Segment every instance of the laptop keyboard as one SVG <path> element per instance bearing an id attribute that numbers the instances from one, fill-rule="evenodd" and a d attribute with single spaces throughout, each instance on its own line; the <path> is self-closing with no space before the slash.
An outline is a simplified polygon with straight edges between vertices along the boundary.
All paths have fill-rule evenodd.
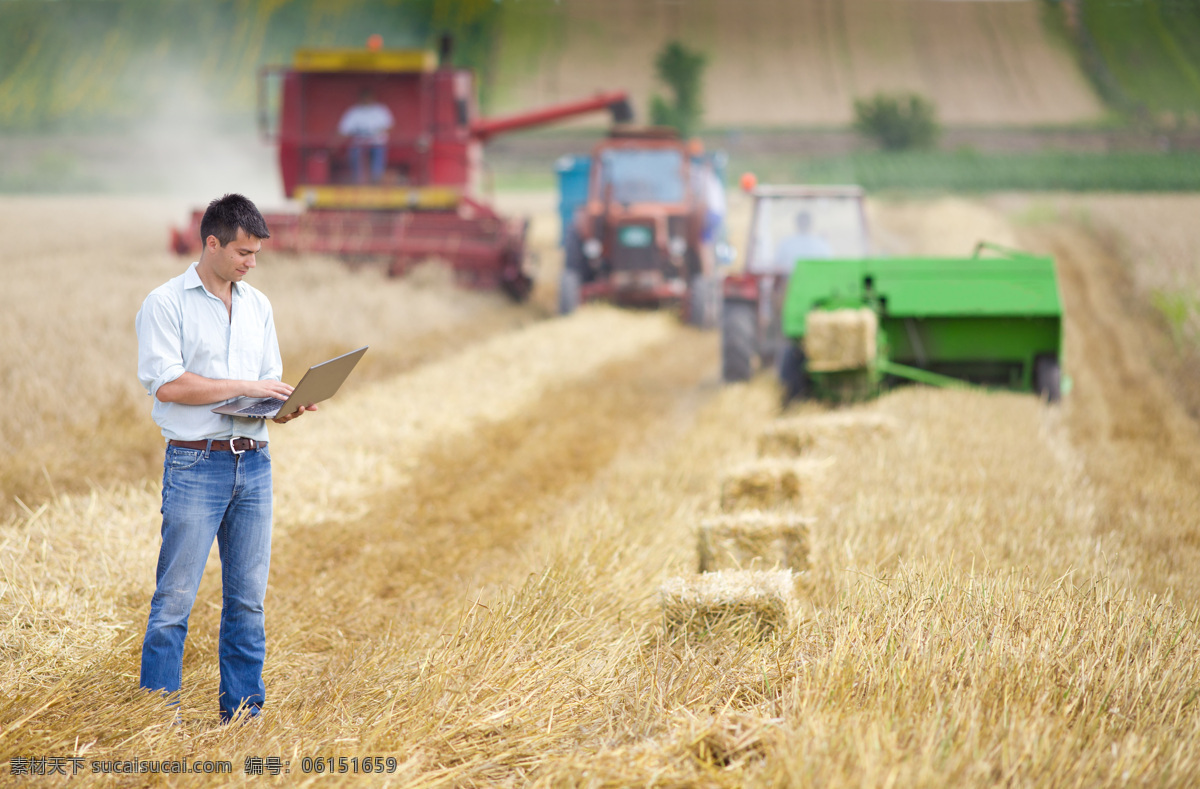
<path id="1" fill-rule="evenodd" d="M 276 411 L 283 405 L 284 401 L 276 398 L 271 398 L 239 410 L 235 413 L 255 416 L 272 414 Z"/>

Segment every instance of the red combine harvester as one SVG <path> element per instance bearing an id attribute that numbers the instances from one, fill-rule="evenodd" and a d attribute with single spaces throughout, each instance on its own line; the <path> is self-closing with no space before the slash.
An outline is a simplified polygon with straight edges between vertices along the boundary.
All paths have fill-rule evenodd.
<path id="1" fill-rule="evenodd" d="M 449 67 L 449 48 L 443 43 L 441 58 L 425 50 L 299 50 L 290 68 L 265 68 L 259 82 L 259 119 L 263 133 L 278 144 L 280 170 L 286 195 L 303 204 L 302 212 L 265 214 L 272 237 L 263 244 L 269 250 L 387 259 L 391 275 L 401 275 L 421 260 L 439 258 L 453 265 L 458 283 L 475 288 L 501 288 L 518 301 L 528 295 L 533 283 L 524 266 L 527 220 L 501 216 L 479 198 L 483 143 L 496 134 L 537 126 L 594 111 L 610 110 L 615 122 L 627 122 L 632 116 L 626 92 L 603 92 L 590 98 L 500 118 L 477 119 L 473 72 Z M 348 140 L 337 132 L 342 114 L 366 92 L 389 109 L 395 121 L 387 139 L 382 177 L 375 183 L 357 183 Z M 196 210 L 187 229 L 172 229 L 172 248 L 181 255 L 199 252 L 199 223 L 204 211 Z M 273 96 L 278 95 L 278 113 L 267 111 Z"/>

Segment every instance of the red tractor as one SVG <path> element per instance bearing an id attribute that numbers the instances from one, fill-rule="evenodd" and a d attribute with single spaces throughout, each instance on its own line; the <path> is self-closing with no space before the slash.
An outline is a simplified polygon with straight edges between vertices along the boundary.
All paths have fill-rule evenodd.
<path id="1" fill-rule="evenodd" d="M 597 145 L 591 157 L 560 165 L 560 184 L 564 206 L 564 268 L 560 282 L 560 313 L 570 313 L 582 302 L 601 299 L 627 306 L 681 305 L 686 319 L 695 325 L 710 326 L 716 322 L 719 295 L 716 262 L 718 242 L 723 238 L 724 203 L 720 157 L 706 156 L 692 143 L 684 143 L 672 129 L 615 126 L 609 137 Z M 569 196 L 570 168 L 587 170 L 586 194 Z"/>
<path id="2" fill-rule="evenodd" d="M 783 302 L 788 282 L 798 260 L 806 258 L 859 259 L 869 256 L 869 241 L 862 189 L 856 186 L 755 185 L 752 175 L 743 177 L 743 185 L 754 200 L 751 227 L 742 270 L 728 273 L 722 281 L 721 334 L 723 380 L 731 382 L 749 380 L 757 367 L 778 366 L 785 381 L 794 364 L 786 356 L 795 351 L 795 344 L 787 340 L 782 333 Z"/>
<path id="3" fill-rule="evenodd" d="M 386 259 L 392 275 L 400 275 L 423 259 L 438 258 L 451 264 L 461 285 L 480 288 L 501 288 L 518 300 L 528 296 L 532 283 L 523 258 L 528 220 L 503 217 L 479 198 L 483 143 L 494 135 L 600 110 L 609 110 L 617 122 L 629 121 L 631 113 L 625 92 L 602 93 L 587 99 L 502 118 L 478 119 L 472 71 L 449 67 L 449 50 L 444 41 L 440 60 L 432 51 L 386 50 L 298 50 L 291 67 L 265 69 L 260 76 L 259 115 L 262 132 L 278 143 L 279 163 L 285 193 L 302 204 L 303 211 L 264 215 L 272 234 L 265 249 Z M 395 122 L 380 147 L 379 178 L 363 184 L 355 153 L 338 127 L 347 110 L 365 94 L 386 107 Z M 181 255 L 200 250 L 199 224 L 203 211 L 195 211 L 189 227 L 172 232 L 172 248 Z"/>

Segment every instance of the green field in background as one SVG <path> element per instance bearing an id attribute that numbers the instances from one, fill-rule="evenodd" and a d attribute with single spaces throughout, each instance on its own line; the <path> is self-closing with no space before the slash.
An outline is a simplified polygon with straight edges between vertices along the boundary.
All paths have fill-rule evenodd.
<path id="1" fill-rule="evenodd" d="M 803 183 L 857 183 L 870 190 L 939 190 L 968 192 L 1046 190 L 1085 191 L 1187 191 L 1200 189 L 1200 153 L 1144 153 L 1080 154 L 1061 152 L 1022 154 L 984 154 L 972 152 L 913 152 L 900 154 L 872 153 L 777 164 L 772 169 L 788 181 Z"/>
<path id="2" fill-rule="evenodd" d="M 1172 192 L 1200 190 L 1200 153 L 1152 153 L 1076 154 L 1060 152 L 1025 154 L 983 154 L 971 152 L 924 152 L 916 153 L 868 153 L 821 158 L 762 155 L 731 156 L 727 170 L 730 189 L 735 187 L 742 172 L 753 172 L 761 183 L 857 184 L 870 191 L 955 192 L 974 193 L 1005 191 L 1083 191 Z M 505 168 L 503 162 L 494 162 L 491 179 L 496 189 L 531 190 L 556 188 L 555 176 L 549 163 L 544 170 Z"/>

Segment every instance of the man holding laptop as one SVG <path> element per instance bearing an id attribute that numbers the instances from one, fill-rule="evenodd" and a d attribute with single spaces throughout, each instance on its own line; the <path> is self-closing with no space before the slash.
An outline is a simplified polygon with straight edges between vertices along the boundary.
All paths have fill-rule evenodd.
<path id="1" fill-rule="evenodd" d="M 264 219 L 250 199 L 232 193 L 210 203 L 199 226 L 203 247 L 198 263 L 150 293 L 136 317 L 139 380 L 154 399 L 152 415 L 167 441 L 163 480 L 161 546 L 141 662 L 140 687 L 171 694 L 181 688 L 182 661 L 189 616 L 214 538 L 221 558 L 223 595 L 219 645 L 221 721 L 228 722 L 237 714 L 257 715 L 266 698 L 262 672 L 265 655 L 264 601 L 269 567 L 272 515 L 272 479 L 266 419 L 214 413 L 213 406 L 238 397 L 288 399 L 294 388 L 281 381 L 282 363 L 269 299 L 241 279 L 256 266 L 256 254 L 269 234 Z M 281 425 L 317 408 L 318 397 L 272 417 Z"/>

